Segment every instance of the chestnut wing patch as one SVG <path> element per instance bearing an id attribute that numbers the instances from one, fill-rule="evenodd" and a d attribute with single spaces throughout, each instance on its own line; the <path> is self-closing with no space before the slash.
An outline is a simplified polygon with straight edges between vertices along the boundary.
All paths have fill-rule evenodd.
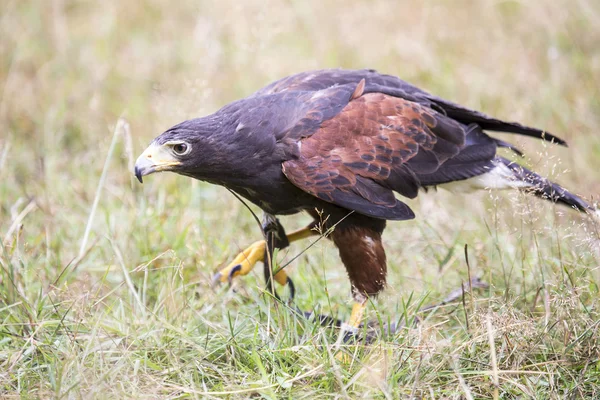
<path id="1" fill-rule="evenodd" d="M 372 217 L 399 220 L 415 218 L 409 207 L 395 198 L 393 190 L 408 198 L 414 198 L 420 186 L 418 175 L 433 173 L 448 159 L 458 154 L 465 141 L 465 132 L 462 125 L 426 107 L 413 102 L 379 93 L 370 93 L 362 96 L 352 101 L 334 117 L 322 123 L 319 129 L 311 136 L 300 141 L 300 157 L 283 163 L 283 172 L 290 181 L 303 190 L 321 199 Z"/>

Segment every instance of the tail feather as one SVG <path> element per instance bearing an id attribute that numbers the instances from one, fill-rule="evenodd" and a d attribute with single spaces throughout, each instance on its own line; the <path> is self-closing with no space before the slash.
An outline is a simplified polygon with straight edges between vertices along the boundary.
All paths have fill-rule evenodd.
<path id="1" fill-rule="evenodd" d="M 535 195 L 553 202 L 560 203 L 580 211 L 588 212 L 597 217 L 600 213 L 596 208 L 578 196 L 570 192 L 561 186 L 546 179 L 522 166 L 501 157 L 497 157 L 497 160 L 509 168 L 518 181 L 528 183 L 528 187 L 524 189 L 530 191 Z"/>

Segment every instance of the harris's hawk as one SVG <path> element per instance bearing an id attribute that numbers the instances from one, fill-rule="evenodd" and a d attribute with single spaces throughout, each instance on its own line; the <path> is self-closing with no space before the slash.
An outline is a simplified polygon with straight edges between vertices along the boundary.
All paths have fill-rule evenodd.
<path id="1" fill-rule="evenodd" d="M 556 184 L 498 155 L 498 147 L 506 147 L 518 152 L 512 145 L 488 135 L 485 131 L 509 132 L 529 136 L 564 145 L 564 141 L 542 130 L 500 120 L 432 95 L 393 76 L 381 74 L 373 70 L 351 70 L 333 69 L 300 73 L 277 81 L 247 97 L 227 105 L 212 115 L 185 121 L 169 129 L 153 140 L 135 164 L 135 174 L 141 183 L 143 176 L 160 171 L 169 171 L 223 186 L 254 203 L 271 216 L 308 212 L 316 221 L 305 229 L 286 235 L 277 220 L 273 218 L 278 236 L 274 246 L 282 248 L 290 242 L 316 234 L 315 225 L 323 223 L 322 229 L 332 229 L 329 236 L 337 247 L 350 279 L 355 305 L 348 325 L 356 328 L 361 320 L 366 300 L 377 295 L 386 284 L 386 258 L 381 236 L 388 220 L 410 220 L 416 216 L 395 194 L 408 198 L 416 197 L 420 189 L 458 182 L 471 188 L 520 189 L 582 211 L 597 212 L 590 204 Z M 257 261 L 265 259 L 267 244 L 263 239 L 250 246 L 215 277 L 224 282 L 236 275 L 248 273 Z M 274 277 L 282 285 L 292 281 L 281 271 Z"/>

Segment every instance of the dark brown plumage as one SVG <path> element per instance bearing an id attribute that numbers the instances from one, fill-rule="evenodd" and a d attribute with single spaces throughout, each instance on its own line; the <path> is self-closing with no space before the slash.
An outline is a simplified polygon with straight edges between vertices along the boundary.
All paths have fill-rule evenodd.
<path id="1" fill-rule="evenodd" d="M 510 188 L 523 189 L 582 211 L 595 211 L 588 203 L 557 185 L 497 155 L 497 147 L 514 148 L 509 144 L 487 135 L 484 130 L 510 132 L 564 144 L 562 140 L 542 130 L 496 119 L 431 95 L 397 78 L 372 71 L 323 70 L 302 73 L 277 81 L 246 98 L 227 105 L 213 115 L 183 122 L 157 137 L 136 163 L 136 176 L 141 180 L 143 175 L 166 170 L 225 186 L 261 207 L 266 213 L 276 215 L 308 211 L 316 221 L 326 220 L 326 228 L 336 225 L 331 236 L 347 269 L 355 299 L 363 304 L 367 297 L 377 295 L 385 286 L 386 260 L 381 238 L 387 220 L 406 220 L 416 217 L 411 209 L 395 197 L 394 191 L 407 199 L 416 197 L 419 189 L 460 181 L 471 182 L 474 187 Z M 219 276 L 247 273 L 258 257 L 253 255 L 252 260 L 226 269 Z M 265 250 L 258 241 L 248 254 L 261 254 Z"/>
<path id="2" fill-rule="evenodd" d="M 465 133 L 460 124 L 428 108 L 406 100 L 378 93 L 364 95 L 350 102 L 339 114 L 324 122 L 312 136 L 301 141 L 302 145 L 299 158 L 283 162 L 283 172 L 290 181 L 305 191 L 328 202 L 375 217 L 389 219 L 409 219 L 415 217 L 410 209 L 394 197 L 393 190 L 406 197 L 412 198 L 416 196 L 419 185 L 415 174 L 435 172 L 448 158 L 456 155 L 464 145 Z"/>

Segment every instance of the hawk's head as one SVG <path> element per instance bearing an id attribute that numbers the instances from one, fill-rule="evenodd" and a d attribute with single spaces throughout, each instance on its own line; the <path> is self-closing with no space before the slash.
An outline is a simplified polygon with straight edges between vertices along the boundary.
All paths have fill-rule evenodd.
<path id="1" fill-rule="evenodd" d="M 204 172 L 215 169 L 217 160 L 226 156 L 219 146 L 221 140 L 218 127 L 214 124 L 212 119 L 205 117 L 183 122 L 169 129 L 154 139 L 146 149 L 138 158 L 135 164 L 135 176 L 142 183 L 142 177 L 156 172 L 169 171 L 184 175 L 200 178 Z"/>

